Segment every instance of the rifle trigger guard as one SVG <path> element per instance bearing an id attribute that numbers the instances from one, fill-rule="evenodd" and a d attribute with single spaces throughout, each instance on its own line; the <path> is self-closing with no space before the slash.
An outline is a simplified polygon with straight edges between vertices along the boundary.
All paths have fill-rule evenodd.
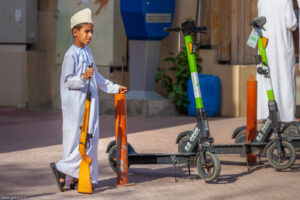
<path id="1" fill-rule="evenodd" d="M 93 135 L 88 133 L 86 137 L 86 141 L 85 148 L 88 149 L 90 148 L 90 138 L 94 137 L 93 136 Z"/>

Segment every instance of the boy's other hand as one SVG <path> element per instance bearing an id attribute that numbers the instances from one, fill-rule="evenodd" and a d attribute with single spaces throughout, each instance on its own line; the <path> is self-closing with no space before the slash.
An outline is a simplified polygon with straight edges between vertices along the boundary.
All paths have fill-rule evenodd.
<path id="1" fill-rule="evenodd" d="M 85 80 L 93 76 L 95 68 L 88 68 L 86 72 L 82 74 L 82 78 Z"/>
<path id="2" fill-rule="evenodd" d="M 127 92 L 127 88 L 124 86 L 120 86 L 119 93 L 120 94 L 125 94 Z"/>

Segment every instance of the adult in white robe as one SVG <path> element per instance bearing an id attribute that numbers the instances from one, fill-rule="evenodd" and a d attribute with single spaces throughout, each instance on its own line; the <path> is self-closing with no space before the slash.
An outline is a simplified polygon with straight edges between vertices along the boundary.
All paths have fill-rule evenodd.
<path id="1" fill-rule="evenodd" d="M 95 63 L 90 49 L 86 46 L 82 48 L 72 45 L 66 53 L 63 62 L 60 83 L 60 89 L 62 106 L 63 122 L 62 130 L 63 132 L 63 159 L 56 163 L 56 168 L 61 172 L 75 178 L 79 178 L 79 167 L 81 160 L 81 156 L 79 152 L 79 141 L 81 132 L 80 128 L 83 118 L 86 94 L 88 81 L 82 79 L 82 74 L 86 72 L 88 64 Z M 97 67 L 94 65 L 95 69 L 93 77 L 91 79 L 90 89 L 91 93 L 91 98 L 89 126 L 88 130 L 93 136 L 90 140 L 90 147 L 87 151 L 88 156 L 92 157 L 92 161 L 90 168 L 92 183 L 97 184 L 98 180 L 98 167 L 97 150 L 99 135 L 99 116 L 98 93 L 98 88 L 107 93 L 118 93 L 120 86 L 106 79 L 97 71 Z"/>
<path id="2" fill-rule="evenodd" d="M 293 40 L 291 31 L 294 31 L 297 27 L 297 20 L 294 13 L 292 0 L 258 0 L 258 16 L 265 16 L 267 21 L 264 27 L 265 27 L 266 31 L 263 30 L 263 35 L 269 39 L 268 45 L 266 51 L 270 69 L 271 80 L 274 92 L 274 96 L 277 103 L 280 115 L 280 121 L 285 122 L 295 121 L 295 93 L 296 89 L 295 78 L 295 58 Z M 267 118 L 269 114 L 267 93 L 263 75 L 257 74 L 258 88 L 257 118 L 258 120 Z"/>

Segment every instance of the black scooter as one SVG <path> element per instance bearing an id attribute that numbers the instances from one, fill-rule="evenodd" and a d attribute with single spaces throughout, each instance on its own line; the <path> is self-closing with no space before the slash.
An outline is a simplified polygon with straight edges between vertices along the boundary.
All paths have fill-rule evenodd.
<path id="1" fill-rule="evenodd" d="M 239 154 L 243 155 L 248 154 L 257 154 L 261 153 L 266 154 L 269 162 L 275 169 L 282 170 L 291 167 L 295 161 L 296 157 L 295 149 L 293 145 L 298 146 L 300 145 L 300 138 L 291 140 L 282 137 L 282 133 L 281 124 L 279 120 L 279 114 L 276 102 L 274 97 L 267 58 L 265 48 L 266 47 L 263 42 L 262 30 L 267 18 L 263 17 L 252 19 L 251 24 L 259 36 L 258 40 L 259 56 L 255 56 L 258 58 L 258 62 L 261 66 L 257 70 L 258 74 L 263 75 L 267 86 L 269 112 L 269 116 L 262 127 L 257 133 L 256 139 L 250 142 L 252 143 L 246 143 L 246 126 L 237 128 L 233 133 L 232 138 L 235 139 L 235 144 L 214 144 L 216 154 Z M 178 152 L 185 152 L 185 147 L 187 142 L 192 134 L 192 131 L 186 131 L 178 135 L 176 142 L 178 145 Z M 246 156 L 246 162 L 249 170 L 248 156 Z M 276 138 L 271 139 L 272 132 Z M 291 125 L 289 129 L 284 129 L 290 131 L 292 128 Z"/>
<path id="2" fill-rule="evenodd" d="M 197 123 L 194 129 L 188 137 L 185 137 L 185 146 L 183 147 L 184 151 L 172 154 L 156 154 L 152 153 L 146 154 L 142 154 L 136 153 L 133 147 L 128 142 L 128 165 L 141 164 L 173 164 L 175 169 L 175 181 L 176 179 L 176 165 L 186 163 L 188 166 L 190 173 L 190 164 L 194 164 L 196 165 L 199 176 L 207 182 L 215 180 L 219 175 L 221 168 L 220 162 L 217 155 L 215 154 L 214 141 L 212 137 L 210 137 L 210 133 L 206 116 L 203 106 L 196 64 L 195 53 L 197 49 L 196 43 L 192 39 L 192 33 L 205 31 L 207 27 L 196 27 L 194 21 L 189 20 L 183 23 L 180 27 L 170 28 L 166 28 L 165 31 L 182 31 L 184 35 L 192 81 L 193 85 L 197 111 Z M 113 141 L 108 145 L 107 150 L 109 163 L 112 169 L 116 172 L 116 142 Z"/>

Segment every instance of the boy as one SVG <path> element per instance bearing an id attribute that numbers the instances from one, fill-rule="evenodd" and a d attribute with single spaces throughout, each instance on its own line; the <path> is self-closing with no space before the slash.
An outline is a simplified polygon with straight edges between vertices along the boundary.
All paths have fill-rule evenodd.
<path id="1" fill-rule="evenodd" d="M 83 118 L 88 79 L 91 78 L 91 83 L 90 87 L 91 95 L 91 106 L 88 132 L 93 136 L 90 140 L 90 146 L 86 153 L 92 158 L 92 162 L 90 166 L 91 180 L 93 184 L 97 184 L 98 180 L 97 150 L 98 146 L 99 130 L 99 116 L 98 93 L 98 88 L 107 93 L 123 93 L 127 92 L 127 88 L 113 83 L 103 77 L 97 70 L 91 51 L 87 46 L 91 41 L 93 33 L 92 11 L 87 8 L 78 12 L 71 17 L 71 28 L 74 40 L 73 44 L 68 50 L 65 55 L 62 67 L 60 86 L 63 120 L 63 125 L 62 129 L 63 133 L 63 159 L 56 163 L 50 163 L 50 167 L 56 179 L 57 185 L 60 191 L 64 191 L 65 180 L 66 174 L 74 178 L 70 186 L 73 190 L 79 175 L 79 167 L 81 160 L 81 156 L 78 149 L 79 147 L 79 141 L 81 132 L 80 128 Z M 88 68 L 88 65 L 93 65 L 93 68 Z"/>

